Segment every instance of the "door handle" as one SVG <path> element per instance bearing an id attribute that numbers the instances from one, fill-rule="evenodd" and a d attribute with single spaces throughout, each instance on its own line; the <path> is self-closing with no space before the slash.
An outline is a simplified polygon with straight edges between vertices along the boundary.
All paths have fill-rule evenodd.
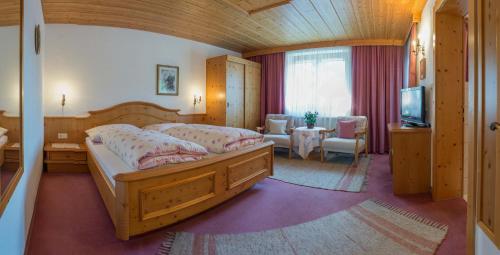
<path id="1" fill-rule="evenodd" d="M 498 122 L 492 122 L 489 126 L 489 127 L 491 131 L 495 131 L 500 127 L 500 123 Z"/>

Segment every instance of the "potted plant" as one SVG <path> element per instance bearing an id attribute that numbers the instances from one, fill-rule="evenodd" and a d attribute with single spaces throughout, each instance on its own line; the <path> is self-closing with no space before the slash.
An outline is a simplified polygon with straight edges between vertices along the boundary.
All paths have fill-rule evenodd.
<path id="1" fill-rule="evenodd" d="M 305 123 L 307 124 L 307 128 L 309 129 L 313 129 L 317 121 L 318 112 L 313 112 L 309 111 L 305 113 Z"/>

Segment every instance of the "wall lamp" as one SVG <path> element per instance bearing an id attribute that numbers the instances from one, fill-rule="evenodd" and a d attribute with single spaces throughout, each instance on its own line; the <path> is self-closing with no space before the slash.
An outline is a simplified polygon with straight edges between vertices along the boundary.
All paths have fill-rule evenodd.
<path id="1" fill-rule="evenodd" d="M 202 97 L 200 96 L 194 95 L 194 99 L 193 104 L 195 108 L 196 106 L 197 105 L 201 104 L 202 100 Z"/>
<path id="2" fill-rule="evenodd" d="M 64 114 L 64 108 L 66 104 L 66 96 L 63 92 L 61 102 L 62 111 L 63 116 Z"/>
<path id="3" fill-rule="evenodd" d="M 416 55 L 417 57 L 421 52 L 422 56 L 425 56 L 425 49 L 422 42 L 418 39 L 416 39 L 412 41 L 412 53 Z"/>

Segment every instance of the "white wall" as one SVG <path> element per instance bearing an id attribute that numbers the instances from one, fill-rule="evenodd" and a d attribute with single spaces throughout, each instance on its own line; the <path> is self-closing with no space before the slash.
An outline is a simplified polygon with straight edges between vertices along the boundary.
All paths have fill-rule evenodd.
<path id="1" fill-rule="evenodd" d="M 10 115 L 18 116 L 19 110 L 19 30 L 20 32 L 19 26 L 10 26 L 8 27 L 0 27 L 0 92 L 0 110 L 5 110 Z"/>
<path id="2" fill-rule="evenodd" d="M 42 36 L 44 33 L 43 18 L 40 0 L 24 0 L 24 29 L 23 34 L 24 38 L 23 47 L 24 52 L 23 61 L 24 99 L 23 105 L 24 109 L 24 157 L 23 163 L 25 171 L 8 204 L 4 213 L 0 219 L 0 254 L 19 255 L 24 254 L 26 240 L 33 212 L 35 199 L 42 170 L 43 146 L 43 133 L 42 76 L 42 62 L 43 56 L 36 56 L 33 48 L 35 23 L 41 25 Z M 42 53 L 44 44 L 42 40 Z"/>
<path id="3" fill-rule="evenodd" d="M 194 113 L 193 100 L 193 94 L 202 95 L 204 102 L 205 94 L 205 64 L 207 58 L 227 54 L 241 56 L 238 53 L 202 43 L 170 36 L 148 32 L 119 28 L 71 25 L 46 25 L 45 87 L 45 114 L 50 115 L 61 115 L 62 110 L 60 104 L 62 91 L 67 92 L 67 105 L 65 109 L 65 115 L 81 115 L 90 110 L 95 110 L 111 106 L 118 103 L 134 100 L 140 100 L 156 103 L 165 107 L 181 109 L 183 113 Z M 180 66 L 180 73 L 179 96 L 156 96 L 156 68 L 157 64 Z M 203 101 L 201 106 L 197 106 L 196 112 L 205 112 L 205 105 Z"/>
<path id="4" fill-rule="evenodd" d="M 417 31 L 417 36 L 424 45 L 426 64 L 426 78 L 420 81 L 420 62 L 423 57 L 422 55 L 419 55 L 417 59 L 417 84 L 422 85 L 426 87 L 426 118 L 428 122 L 432 125 L 433 113 L 431 109 L 433 109 L 433 88 L 435 83 L 434 70 L 434 17 L 433 8 L 436 0 L 428 0 L 422 12 L 421 22 L 418 24 Z"/>
<path id="5" fill-rule="evenodd" d="M 494 244 L 486 235 L 481 229 L 478 225 L 476 228 L 476 254 L 479 255 L 500 255 L 500 250 L 496 248 Z"/>

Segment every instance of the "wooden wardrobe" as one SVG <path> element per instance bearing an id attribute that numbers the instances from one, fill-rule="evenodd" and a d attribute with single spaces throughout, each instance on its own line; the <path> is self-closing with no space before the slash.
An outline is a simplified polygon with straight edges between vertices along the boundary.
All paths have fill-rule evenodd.
<path id="1" fill-rule="evenodd" d="M 237 57 L 225 55 L 213 58 L 207 60 L 206 85 L 207 119 L 208 123 L 214 125 L 244 128 L 253 130 L 260 125 L 260 90 L 261 68 L 260 64 Z"/>

